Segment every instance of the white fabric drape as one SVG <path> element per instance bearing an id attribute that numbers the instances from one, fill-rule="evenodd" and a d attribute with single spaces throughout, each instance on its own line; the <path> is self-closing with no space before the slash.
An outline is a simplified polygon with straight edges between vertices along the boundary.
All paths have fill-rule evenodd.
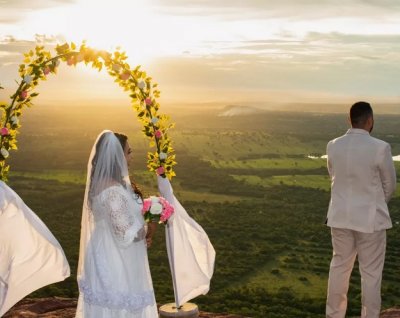
<path id="1" fill-rule="evenodd" d="M 66 258 L 61 246 L 46 226 L 39 218 L 22 200 L 12 189 L 0 180 L 0 317 L 6 312 L 16 303 L 24 297 L 34 291 L 42 287 L 65 279 L 70 276 L 70 269 Z"/>
<path id="2" fill-rule="evenodd" d="M 192 299 L 209 291 L 211 279 L 214 271 L 215 251 L 207 235 L 201 226 L 190 217 L 184 208 L 174 196 L 172 187 L 168 179 L 158 176 L 158 185 L 160 193 L 175 209 L 174 213 L 169 220 L 166 229 L 166 238 L 168 255 L 172 274 L 176 304 L 180 306 Z"/>

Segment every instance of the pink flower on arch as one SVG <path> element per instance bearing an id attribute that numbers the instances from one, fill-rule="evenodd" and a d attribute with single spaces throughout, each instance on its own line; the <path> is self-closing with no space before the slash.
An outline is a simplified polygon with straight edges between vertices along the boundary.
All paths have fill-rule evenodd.
<path id="1" fill-rule="evenodd" d="M 24 90 L 24 92 L 23 90 L 20 94 L 20 98 L 25 99 L 27 98 L 28 94 L 28 92 Z"/>
<path id="2" fill-rule="evenodd" d="M 3 136 L 5 136 L 9 134 L 9 132 L 8 128 L 4 127 L 3 126 L 0 130 L 0 134 Z"/>
<path id="3" fill-rule="evenodd" d="M 158 131 L 155 131 L 155 136 L 158 140 L 159 139 L 162 137 L 162 132 L 160 130 L 156 130 Z"/>
<path id="4" fill-rule="evenodd" d="M 50 69 L 47 65 L 43 70 L 44 75 L 48 75 L 50 73 Z"/>
<path id="5" fill-rule="evenodd" d="M 159 175 L 163 175 L 165 172 L 165 168 L 162 166 L 161 166 L 156 169 L 156 173 Z"/>
<path id="6" fill-rule="evenodd" d="M 152 103 L 151 97 L 150 99 L 149 97 L 145 99 L 145 102 L 147 106 L 150 106 Z"/>
<path id="7" fill-rule="evenodd" d="M 122 80 L 126 80 L 129 79 L 130 75 L 130 73 L 129 72 L 125 72 L 121 74 L 120 77 Z"/>

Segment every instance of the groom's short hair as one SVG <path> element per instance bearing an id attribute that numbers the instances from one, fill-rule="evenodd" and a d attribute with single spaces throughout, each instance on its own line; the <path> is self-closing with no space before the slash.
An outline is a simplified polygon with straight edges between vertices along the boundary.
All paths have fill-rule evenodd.
<path id="1" fill-rule="evenodd" d="M 359 101 L 352 105 L 350 109 L 350 118 L 351 124 L 353 127 L 357 127 L 364 126 L 369 117 L 373 116 L 373 111 L 371 105 L 368 103 L 363 101 Z"/>

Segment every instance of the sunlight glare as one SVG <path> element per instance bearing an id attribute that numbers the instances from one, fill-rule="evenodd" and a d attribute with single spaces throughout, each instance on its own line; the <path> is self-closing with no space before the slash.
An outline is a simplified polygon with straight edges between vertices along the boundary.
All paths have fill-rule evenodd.
<path id="1" fill-rule="evenodd" d="M 149 5 L 149 1 L 141 0 L 114 0 L 111 7 L 109 2 L 104 2 L 93 0 L 81 0 L 76 5 L 72 13 L 73 17 L 67 31 L 67 38 L 79 42 L 86 39 L 89 46 L 112 50 L 119 46 L 127 52 L 130 60 L 140 64 L 145 63 L 154 58 L 161 56 L 181 54 L 182 49 L 177 41 L 173 41 L 174 31 L 174 23 L 167 24 L 164 17 L 156 13 Z"/>

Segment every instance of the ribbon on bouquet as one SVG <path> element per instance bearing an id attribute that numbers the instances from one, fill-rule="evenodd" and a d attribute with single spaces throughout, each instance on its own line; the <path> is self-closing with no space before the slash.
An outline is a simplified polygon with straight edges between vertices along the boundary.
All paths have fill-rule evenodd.
<path id="1" fill-rule="evenodd" d="M 213 273 L 216 253 L 206 233 L 202 227 L 192 219 L 174 195 L 169 179 L 158 176 L 158 185 L 160 193 L 174 208 L 174 213 L 168 221 L 166 229 L 166 238 L 168 255 L 174 287 L 175 303 L 179 307 L 190 300 L 200 295 L 204 295 L 209 291 L 210 283 Z"/>

